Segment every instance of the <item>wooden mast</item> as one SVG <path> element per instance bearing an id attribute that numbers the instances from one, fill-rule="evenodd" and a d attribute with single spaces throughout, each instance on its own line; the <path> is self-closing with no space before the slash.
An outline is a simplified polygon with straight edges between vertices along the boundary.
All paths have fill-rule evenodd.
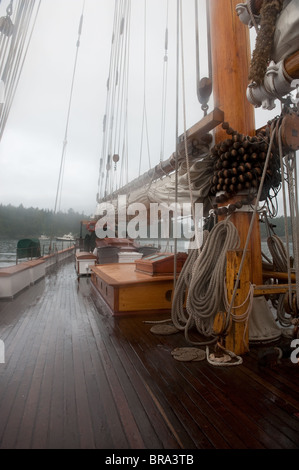
<path id="1" fill-rule="evenodd" d="M 236 7 L 238 0 L 209 0 L 210 13 L 211 51 L 212 58 L 214 105 L 224 112 L 224 120 L 229 123 L 230 127 L 245 135 L 255 135 L 254 107 L 247 101 L 246 92 L 251 55 L 250 50 L 248 28 L 243 25 L 237 16 Z M 249 261 L 246 265 L 249 272 L 244 273 L 247 282 L 258 284 L 262 283 L 262 263 L 260 235 L 258 217 L 257 215 L 248 249 L 249 253 Z M 248 330 L 244 322 L 238 323 L 233 322 L 225 343 L 226 347 L 237 354 L 246 353 L 248 344 Z M 239 233 L 241 242 L 240 250 L 244 248 L 252 216 L 252 212 L 234 212 L 229 219 L 234 223 Z M 224 129 L 219 125 L 215 132 L 215 145 L 228 137 Z M 231 298 L 232 279 L 236 279 L 238 272 L 229 272 L 231 279 L 227 280 L 228 298 Z M 237 292 L 235 305 L 239 305 L 244 301 L 243 293 Z M 243 196 L 238 195 L 227 201 L 225 205 L 235 202 Z M 237 314 L 243 314 L 245 310 L 241 308 L 233 313 Z M 244 332 L 246 345 L 243 340 Z M 244 284 L 241 279 L 240 284 Z M 235 265 L 231 262 L 230 266 Z"/>
<path id="2" fill-rule="evenodd" d="M 246 135 L 253 135 L 255 131 L 254 108 L 248 101 L 246 97 L 246 90 L 248 83 L 248 77 L 250 61 L 251 56 L 249 42 L 249 33 L 248 28 L 243 25 L 236 14 L 236 6 L 239 0 L 209 0 L 210 10 L 211 52 L 212 58 L 214 106 L 225 112 L 225 120 L 229 123 L 231 127 Z M 216 145 L 219 141 L 227 138 L 225 131 L 219 126 L 215 132 Z"/>

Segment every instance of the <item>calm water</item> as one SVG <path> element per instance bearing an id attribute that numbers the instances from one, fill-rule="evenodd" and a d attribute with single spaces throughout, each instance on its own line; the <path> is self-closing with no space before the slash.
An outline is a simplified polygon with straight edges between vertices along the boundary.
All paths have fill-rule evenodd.
<path id="1" fill-rule="evenodd" d="M 17 246 L 18 240 L 0 240 L 0 267 L 8 267 L 16 264 L 16 256 Z M 73 242 L 67 241 L 60 241 L 52 240 L 52 249 L 56 249 L 59 250 L 67 248 L 73 245 Z M 41 251 L 41 255 L 45 255 L 49 253 L 50 240 L 40 240 Z"/>
<path id="2" fill-rule="evenodd" d="M 16 253 L 18 240 L 0 240 L 0 267 L 6 267 L 11 266 L 16 264 Z M 65 241 L 58 241 L 54 240 L 52 243 L 52 248 L 59 250 L 67 248 L 73 245 L 73 242 Z M 41 250 L 41 254 L 45 255 L 49 253 L 50 240 L 40 240 Z M 173 251 L 173 246 L 167 246 L 166 241 L 162 242 L 156 244 L 161 246 L 162 251 Z M 266 242 L 262 241 L 262 249 L 263 253 L 271 259 L 271 256 Z M 178 251 L 188 251 L 188 243 L 178 243 Z M 291 252 L 292 255 L 292 249 Z"/>

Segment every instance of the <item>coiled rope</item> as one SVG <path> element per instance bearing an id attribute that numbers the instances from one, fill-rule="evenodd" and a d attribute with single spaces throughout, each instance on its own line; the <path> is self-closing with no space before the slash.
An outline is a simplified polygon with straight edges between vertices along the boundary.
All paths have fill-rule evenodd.
<path id="1" fill-rule="evenodd" d="M 198 249 L 194 249 L 189 252 L 187 260 L 185 262 L 178 278 L 174 292 L 172 304 L 171 319 L 175 327 L 179 330 L 184 330 L 188 321 L 189 317 L 184 307 L 185 296 L 187 287 L 190 283 L 192 272 L 193 266 L 199 254 Z"/>
<path id="2" fill-rule="evenodd" d="M 273 259 L 273 263 L 275 267 L 278 271 L 285 272 L 289 271 L 288 270 L 287 254 L 286 249 L 283 242 L 278 236 L 274 234 L 267 238 L 267 243 L 268 247 Z"/>
<path id="3" fill-rule="evenodd" d="M 222 347 L 220 343 L 217 343 L 217 347 L 223 350 L 224 354 L 222 357 L 216 357 L 214 353 L 210 354 L 209 352 L 209 348 L 210 347 L 206 346 L 206 354 L 207 362 L 212 365 L 215 366 L 234 366 L 239 365 L 243 363 L 243 361 L 242 357 L 238 356 L 234 353 Z M 230 359 L 234 359 L 234 361 L 232 362 L 228 362 L 232 360 Z"/>
<path id="4" fill-rule="evenodd" d="M 201 252 L 198 256 L 195 249 L 190 255 L 179 277 L 172 308 L 172 320 L 174 325 L 177 329 L 184 330 L 187 343 L 200 345 L 214 343 L 216 339 L 213 327 L 216 314 L 223 309 L 224 303 L 224 281 L 226 274 L 226 255 L 228 250 L 235 250 L 239 247 L 240 241 L 238 232 L 233 223 L 227 219 L 216 224 L 209 234 Z M 189 339 L 189 330 L 195 326 L 199 333 L 210 339 L 203 342 L 194 342 Z M 183 307 L 183 302 L 184 288 L 188 284 L 188 295 L 186 305 L 186 313 Z"/>

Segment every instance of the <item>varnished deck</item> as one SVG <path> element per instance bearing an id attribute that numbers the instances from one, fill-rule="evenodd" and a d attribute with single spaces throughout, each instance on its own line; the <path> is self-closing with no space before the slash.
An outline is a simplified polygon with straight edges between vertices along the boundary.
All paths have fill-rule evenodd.
<path id="1" fill-rule="evenodd" d="M 244 358 L 244 364 L 238 367 L 216 368 L 205 362 L 183 363 L 175 361 L 170 354 L 174 347 L 187 345 L 181 334 L 170 336 L 156 336 L 150 333 L 150 326 L 141 322 L 145 317 L 112 317 L 97 298 L 88 278 L 76 279 L 74 263 L 64 265 L 57 273 L 52 274 L 10 303 L 0 303 L 0 339 L 5 341 L 6 363 L 0 366 L 0 449 L 32 448 L 162 449 L 218 449 L 299 448 L 299 393 L 298 368 L 288 359 L 273 369 L 259 369 L 253 354 Z"/>

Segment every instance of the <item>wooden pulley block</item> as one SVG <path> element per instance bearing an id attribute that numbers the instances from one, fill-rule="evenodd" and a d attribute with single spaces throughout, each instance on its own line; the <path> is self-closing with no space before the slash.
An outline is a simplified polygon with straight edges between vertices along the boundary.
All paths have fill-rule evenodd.
<path id="1" fill-rule="evenodd" d="M 212 81 L 210 78 L 204 77 L 200 80 L 200 81 L 198 85 L 198 94 L 199 100 L 201 104 L 207 104 L 211 95 L 212 91 Z"/>
<path id="2" fill-rule="evenodd" d="M 291 113 L 285 115 L 282 120 L 281 125 L 281 135 L 283 147 L 287 148 L 292 151 L 296 151 L 299 150 L 299 117 L 296 113 Z"/>

